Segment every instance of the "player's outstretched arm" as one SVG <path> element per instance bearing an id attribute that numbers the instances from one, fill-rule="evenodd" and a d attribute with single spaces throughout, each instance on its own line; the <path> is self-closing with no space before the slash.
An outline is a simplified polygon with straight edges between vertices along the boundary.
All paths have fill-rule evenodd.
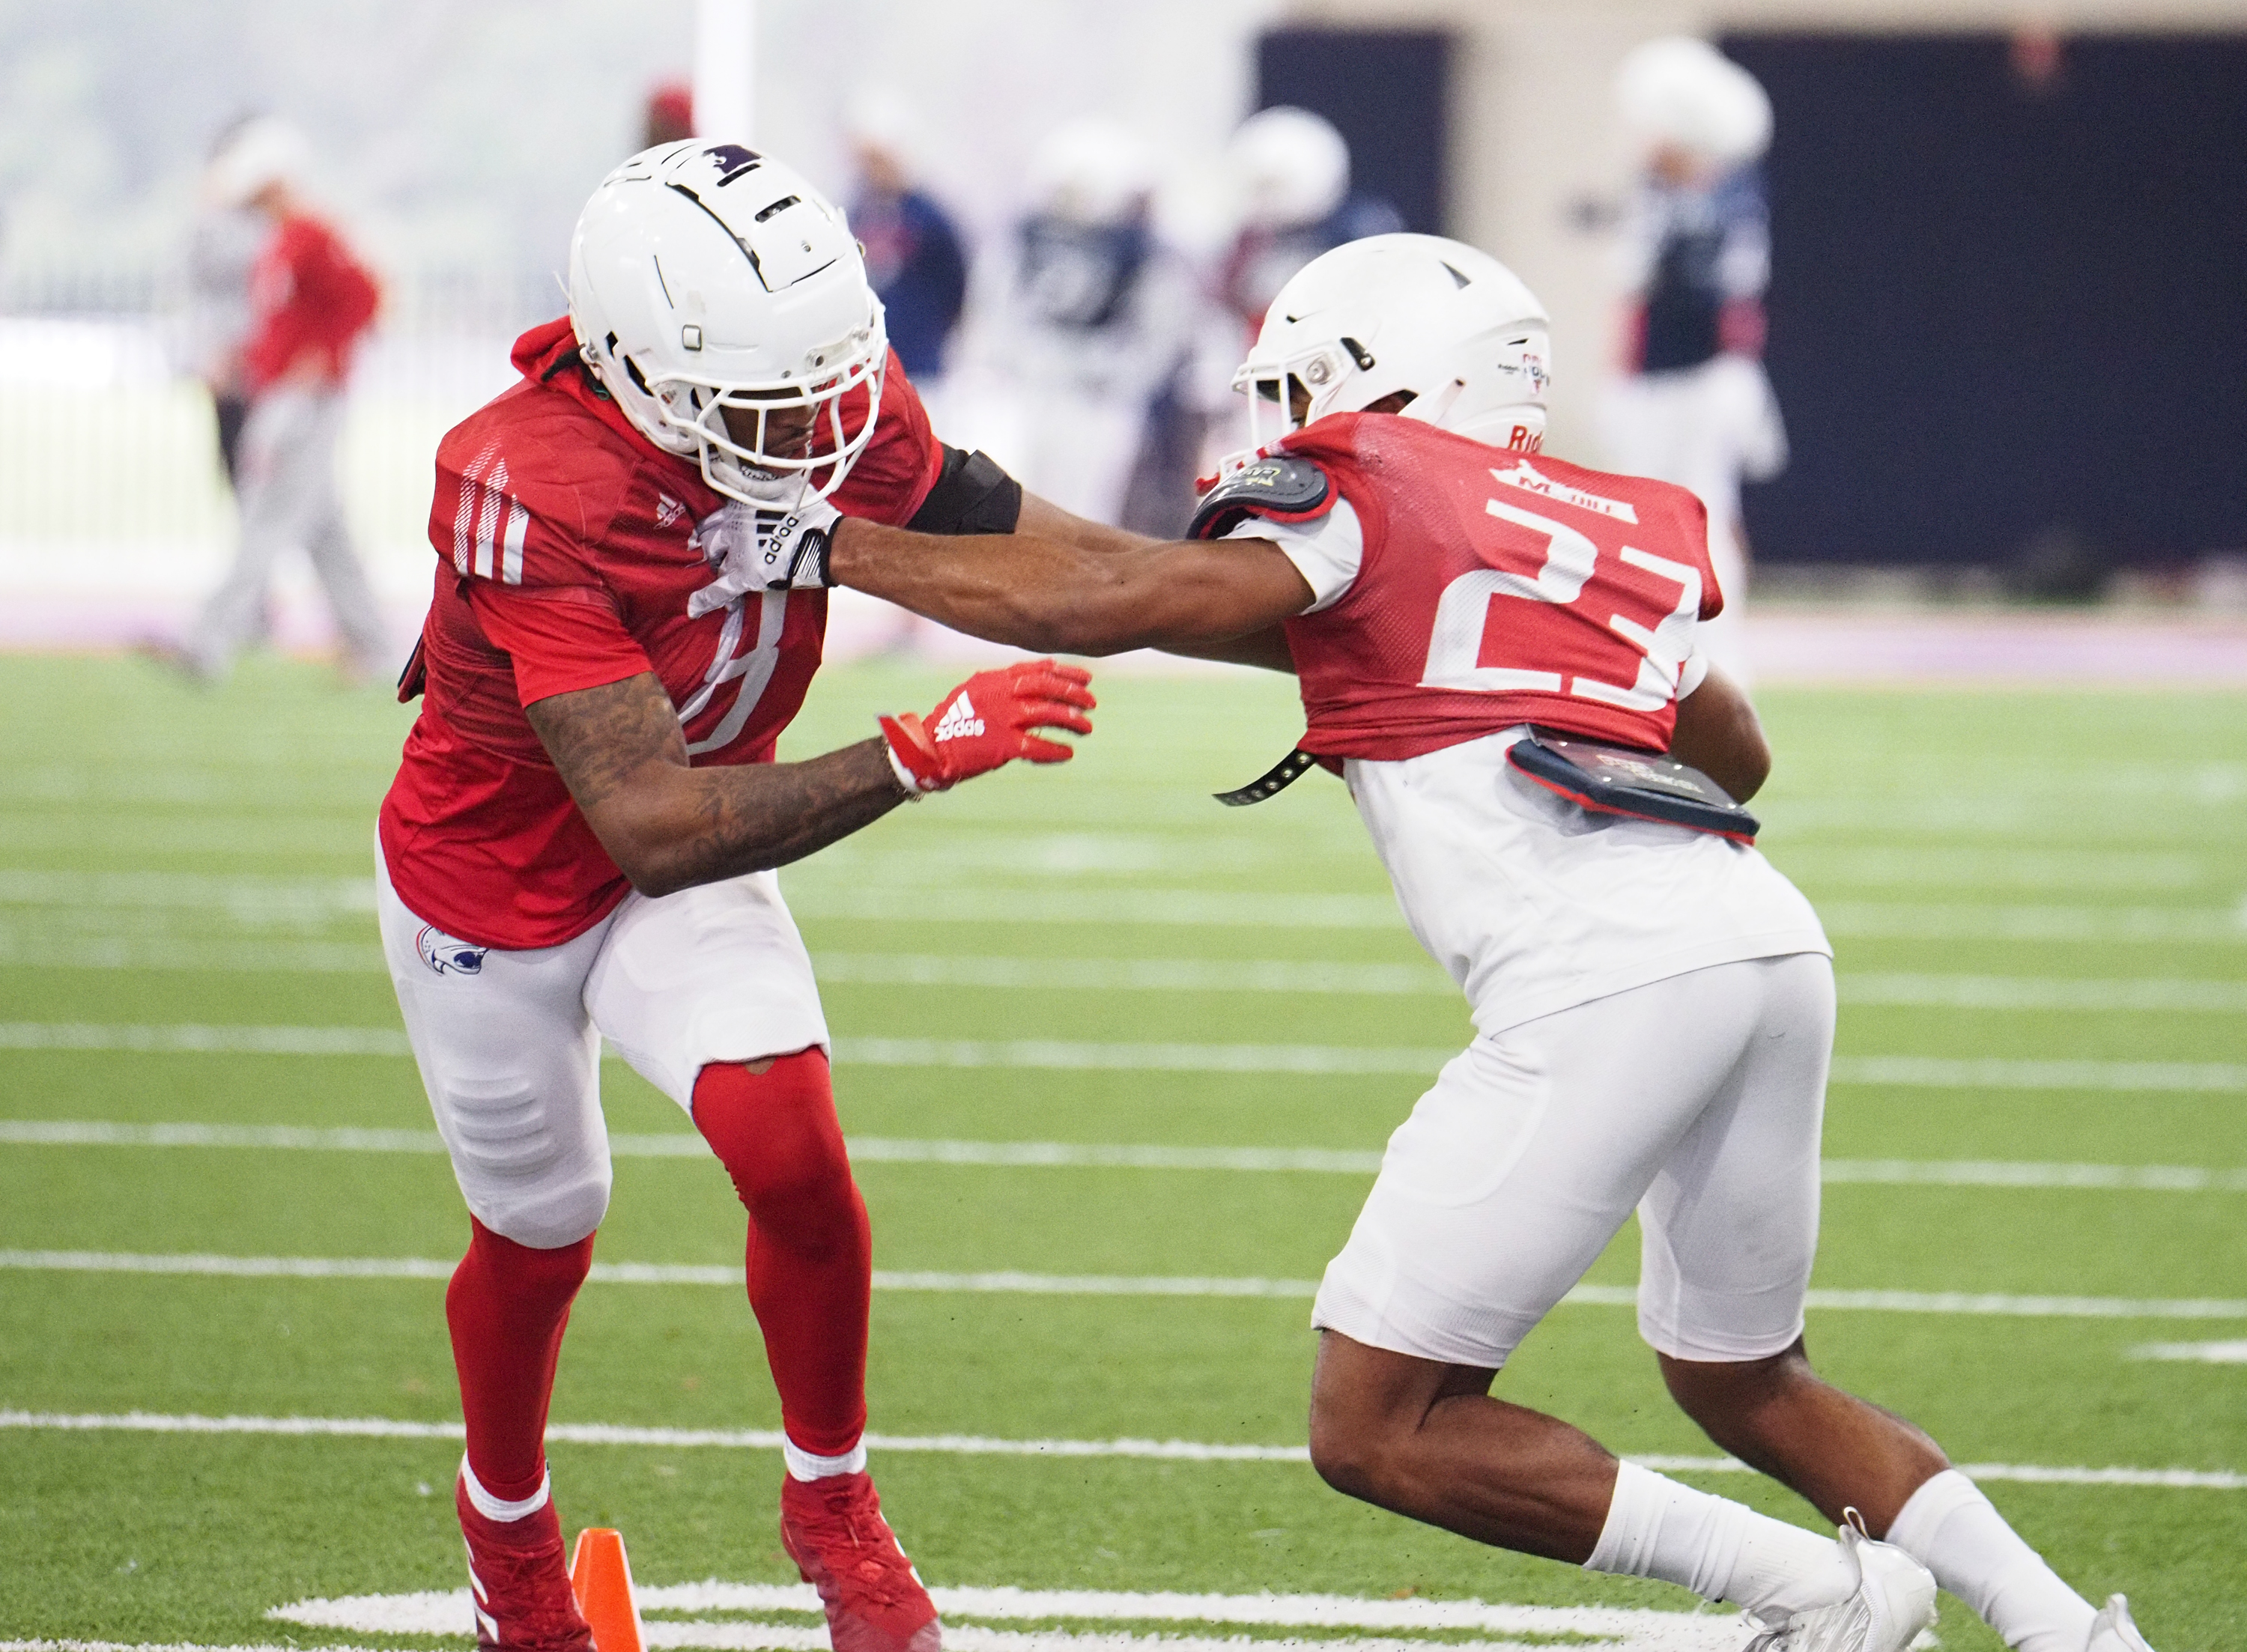
<path id="1" fill-rule="evenodd" d="M 1036 495 L 1024 492 L 1016 533 L 1061 542 L 1088 550 L 1107 553 L 1146 552 L 1163 542 L 1079 517 Z M 1260 631 L 1193 646 L 1174 646 L 1167 651 L 1193 657 L 1251 666 L 1293 675 L 1295 666 L 1284 631 L 1276 624 Z"/>
<path id="2" fill-rule="evenodd" d="M 977 674 L 953 692 L 926 720 L 912 714 L 882 720 L 880 736 L 801 762 L 691 767 L 673 706 L 652 672 L 534 701 L 525 712 L 596 836 L 636 890 L 650 897 L 789 864 L 864 827 L 910 798 L 989 771 L 1017 758 L 1042 763 L 1066 761 L 1072 750 L 1033 732 L 1046 727 L 1089 734 L 1088 674 L 1080 669 L 1037 661 Z"/>
<path id="3" fill-rule="evenodd" d="M 939 537 L 847 517 L 835 526 L 826 570 L 832 582 L 867 591 L 973 635 L 1029 649 L 1103 655 L 1144 647 L 1199 654 L 1259 635 L 1311 605 L 1314 593 L 1291 560 L 1267 540 L 1138 542 L 1096 549 L 1020 529 L 1012 535 Z"/>
<path id="4" fill-rule="evenodd" d="M 1708 775 L 1737 802 L 1744 802 L 1752 797 L 1769 776 L 1772 754 L 1748 693 L 1713 666 L 1697 688 L 1679 701 L 1670 755 Z"/>

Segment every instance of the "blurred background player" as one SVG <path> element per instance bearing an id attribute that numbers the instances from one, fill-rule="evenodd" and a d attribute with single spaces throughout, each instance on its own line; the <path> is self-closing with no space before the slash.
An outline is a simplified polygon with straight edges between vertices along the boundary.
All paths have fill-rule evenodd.
<path id="1" fill-rule="evenodd" d="M 1622 221 L 1619 272 L 1629 301 L 1622 349 L 1622 376 L 1607 388 L 1601 413 L 1608 461 L 1616 469 L 1682 484 L 1700 496 L 1708 510 L 1711 554 L 1725 601 L 1725 614 L 1702 629 L 1702 647 L 1738 679 L 1748 676 L 1738 630 L 1750 567 L 1739 496 L 1741 479 L 1770 480 L 1786 467 L 1788 445 L 1776 399 L 1760 361 L 1766 330 L 1763 301 L 1770 270 L 1769 220 L 1759 161 L 1771 140 L 1772 106 L 1751 74 L 1700 39 L 1669 37 L 1642 44 L 1625 58 L 1614 82 L 1617 107 L 1639 158 L 1639 184 Z"/>
<path id="2" fill-rule="evenodd" d="M 1064 125 L 1042 141 L 1030 164 L 1028 209 L 981 284 L 990 297 L 979 304 L 975 353 L 1012 393 L 1015 427 L 1004 452 L 1028 488 L 1083 518 L 1117 524 L 1154 402 L 1192 352 L 1202 297 L 1184 256 L 1158 236 L 1152 222 L 1153 155 L 1142 139 L 1117 121 L 1090 118 Z"/>
<path id="3" fill-rule="evenodd" d="M 1351 240 L 1401 230 L 1404 222 L 1391 203 L 1351 190 L 1351 161 L 1346 140 L 1330 121 L 1305 109 L 1284 106 L 1262 110 L 1242 123 L 1229 143 L 1225 159 L 1240 210 L 1240 227 L 1223 261 L 1219 283 L 1224 302 L 1240 324 L 1226 365 L 1256 336 L 1274 294 L 1302 267 L 1324 252 Z"/>
<path id="4" fill-rule="evenodd" d="M 844 125 L 857 172 L 857 190 L 847 215 L 864 251 L 868 279 L 883 304 L 891 345 L 925 399 L 938 393 L 946 363 L 946 346 L 960 321 L 966 296 L 968 260 L 953 215 L 919 182 L 914 113 L 895 96 L 870 92 L 845 110 Z"/>
<path id="5" fill-rule="evenodd" d="M 252 116 L 229 124 L 213 142 L 186 249 L 186 299 L 182 345 L 186 367 L 205 387 L 212 399 L 221 464 L 231 488 L 235 481 L 239 439 L 250 404 L 244 386 L 242 352 L 249 333 L 251 276 L 258 256 L 272 232 L 269 220 L 246 202 L 222 199 L 222 160 Z"/>
<path id="6" fill-rule="evenodd" d="M 250 276 L 248 330 L 239 349 L 241 386 L 249 402 L 240 435 L 235 477 L 240 511 L 240 536 L 234 563 L 181 645 L 159 651 L 188 675 L 206 682 L 224 677 L 241 647 L 261 626 L 270 577 L 279 556 L 293 546 L 305 551 L 323 587 L 341 637 L 340 670 L 346 681 L 359 681 L 387 671 L 390 648 L 379 608 L 345 523 L 336 474 L 336 449 L 345 413 L 345 387 L 354 348 L 377 313 L 379 292 L 375 281 L 334 229 L 310 209 L 301 192 L 305 145 L 293 126 L 268 115 L 244 123 L 211 165 L 210 199 L 219 210 L 252 210 L 267 228 Z"/>

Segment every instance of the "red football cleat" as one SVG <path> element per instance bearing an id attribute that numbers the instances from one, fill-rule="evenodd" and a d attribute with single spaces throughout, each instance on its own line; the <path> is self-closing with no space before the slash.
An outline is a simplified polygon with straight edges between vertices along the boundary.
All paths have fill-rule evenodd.
<path id="1" fill-rule="evenodd" d="M 824 1606 L 834 1652 L 938 1652 L 942 1639 L 936 1608 L 884 1519 L 871 1476 L 862 1472 L 805 1482 L 789 1476 L 781 1492 L 781 1528 L 783 1545 L 806 1581 L 814 1584 Z"/>
<path id="2" fill-rule="evenodd" d="M 468 1553 L 475 1633 L 479 1652 L 593 1652 L 593 1637 L 572 1594 L 558 1517 L 550 1498 L 537 1512 L 512 1522 L 494 1521 L 479 1513 L 469 1501 L 464 1480 L 456 1482 L 456 1505 Z"/>

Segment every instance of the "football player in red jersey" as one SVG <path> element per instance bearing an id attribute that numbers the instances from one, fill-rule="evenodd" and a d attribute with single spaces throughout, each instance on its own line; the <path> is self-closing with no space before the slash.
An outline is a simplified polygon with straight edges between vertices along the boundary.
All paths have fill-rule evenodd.
<path id="1" fill-rule="evenodd" d="M 925 540 L 808 500 L 765 536 L 793 576 L 857 586 L 992 639 L 1096 654 L 1146 645 L 1271 664 L 1299 673 L 1308 727 L 1299 758 L 1229 801 L 1255 801 L 1315 759 L 1342 772 L 1417 937 L 1466 992 L 1479 1031 L 1392 1137 L 1367 1205 L 1319 1291 L 1310 1453 L 1322 1475 L 1348 1493 L 1484 1541 L 1610 1573 L 1666 1579 L 1749 1613 L 1759 1652 L 1901 1652 L 1931 1620 L 1938 1579 L 2025 1652 L 2144 1652 L 2121 1595 L 2098 1611 L 2060 1580 L 1919 1429 L 1822 1381 L 1806 1358 L 1803 1310 L 1817 1232 L 1820 1129 L 1835 1010 L 1829 946 L 1809 903 L 1750 846 L 1756 823 L 1736 805 L 1761 786 L 1770 757 L 1751 702 L 1696 651 L 1696 625 L 1720 610 L 1700 501 L 1671 483 L 1594 472 L 1541 454 L 1547 347 L 1542 307 L 1502 264 L 1457 242 L 1404 234 L 1362 239 L 1317 258 L 1281 290 L 1237 386 L 1283 413 L 1281 433 L 1205 495 L 1192 542 L 1083 549 L 1033 536 Z M 1643 1231 L 1638 1321 L 1676 1400 L 1722 1447 L 1797 1490 L 1839 1526 L 1830 1540 L 1621 1461 L 1566 1422 L 1490 1397 L 1496 1371 L 1637 1210 Z"/>
<path id="2" fill-rule="evenodd" d="M 455 1498 L 468 1547 L 479 1645 L 514 1652 L 586 1652 L 591 1639 L 569 1589 L 542 1441 L 559 1343 L 607 1204 L 611 1175 L 597 1087 L 601 1037 L 691 1114 L 748 1207 L 747 1284 L 780 1395 L 787 1441 L 781 1531 L 844 1652 L 935 1652 L 936 1611 L 882 1517 L 861 1444 L 871 1249 L 830 1090 L 827 1032 L 807 956 L 772 873 L 917 797 L 1014 761 L 1062 761 L 1070 751 L 1036 730 L 1089 731 L 1087 673 L 1046 660 L 976 674 L 929 715 L 883 718 L 878 736 L 802 763 L 772 761 L 821 657 L 825 592 L 764 587 L 750 483 L 783 474 L 866 519 L 939 532 L 1008 532 L 1020 516 L 1064 532 L 1070 520 L 1032 500 L 987 460 L 942 447 L 885 342 L 880 312 L 843 218 L 794 171 L 743 148 L 685 141 L 647 151 L 615 170 L 591 196 L 572 242 L 570 313 L 517 341 L 518 382 L 443 439 L 429 532 L 440 558 L 431 609 L 400 696 L 427 695 L 379 818 L 378 889 L 384 947 L 418 1063 L 472 1217 L 472 1240 L 446 1297 L 468 1434 Z"/>

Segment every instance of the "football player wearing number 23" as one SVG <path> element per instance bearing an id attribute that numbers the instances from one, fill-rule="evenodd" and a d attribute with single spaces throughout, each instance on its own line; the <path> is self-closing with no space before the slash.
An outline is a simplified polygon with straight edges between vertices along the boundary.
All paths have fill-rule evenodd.
<path id="1" fill-rule="evenodd" d="M 1041 731 L 1089 732 L 1087 673 L 1046 660 L 976 674 L 929 714 L 885 717 L 864 741 L 800 763 L 772 761 L 821 657 L 826 593 L 760 588 L 755 487 L 779 480 L 867 520 L 939 533 L 1075 530 L 984 458 L 941 446 L 884 338 L 881 313 L 843 218 L 796 172 L 744 147 L 686 141 L 649 149 L 611 173 L 587 203 L 571 247 L 569 316 L 529 331 L 515 347 L 520 380 L 443 439 L 430 533 L 439 559 L 431 610 L 400 697 L 427 694 L 379 819 L 378 896 L 386 952 L 413 1049 L 471 1216 L 471 1241 L 446 1296 L 467 1431 L 455 1499 L 468 1549 L 476 1638 L 494 1652 L 591 1652 L 591 1635 L 571 1596 L 542 1443 L 563 1331 L 608 1201 L 611 1172 L 597 1084 L 602 1038 L 689 1113 L 748 1210 L 746 1281 L 779 1393 L 786 1441 L 781 1533 L 846 1652 L 936 1652 L 938 1616 L 879 1510 L 863 1443 L 871 1246 L 830 1089 L 827 1030 L 807 955 L 772 872 L 915 799 L 1017 760 L 1054 763 L 1071 752 Z"/>
<path id="2" fill-rule="evenodd" d="M 1344 1492 L 1486 1542 L 1612 1573 L 1663 1579 L 1742 1608 L 1759 1652 L 1901 1652 L 1931 1621 L 1938 1580 L 2024 1652 L 2143 1652 L 2121 1595 L 2097 1611 L 2048 1567 L 1921 1430 L 1821 1380 L 1806 1356 L 1803 1308 L 1816 1237 L 1820 1123 L 1835 1010 L 1829 945 L 1806 900 L 1734 830 L 1690 829 L 1540 786 L 1507 750 L 1532 731 L 1676 758 L 1743 802 L 1762 784 L 1770 757 L 1751 702 L 1696 651 L 1695 626 L 1720 611 L 1700 501 L 1673 484 L 1590 471 L 1541 454 L 1548 349 L 1542 307 L 1504 265 L 1456 241 L 1396 234 L 1352 242 L 1313 261 L 1281 290 L 1234 387 L 1250 392 L 1252 451 L 1205 494 L 1189 542 L 1069 543 L 1035 534 L 930 540 L 811 503 L 775 525 L 768 550 L 797 579 L 853 585 L 994 640 L 1093 654 L 1147 645 L 1294 670 L 1308 718 L 1301 748 L 1343 775 L 1417 937 L 1466 993 L 1479 1032 L 1393 1136 L 1369 1201 L 1320 1288 L 1309 1446 L 1318 1471 Z M 1833 1539 L 1622 1462 L 1565 1422 L 1491 1397 L 1496 1371 L 1637 1210 L 1643 1232 L 1638 1321 L 1676 1400 L 1724 1449 L 1795 1489 L 1836 1525 Z"/>

